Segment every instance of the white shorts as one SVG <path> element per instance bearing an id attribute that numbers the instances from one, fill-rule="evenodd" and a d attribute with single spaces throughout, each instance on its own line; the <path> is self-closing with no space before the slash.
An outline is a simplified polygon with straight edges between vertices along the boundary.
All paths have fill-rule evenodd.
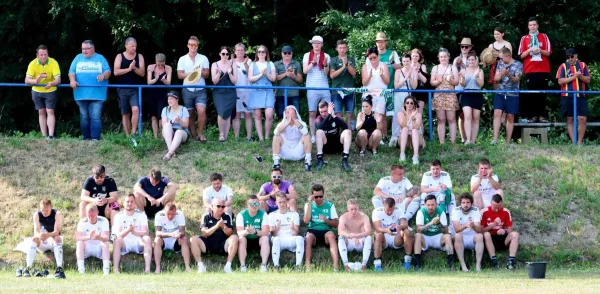
<path id="1" fill-rule="evenodd" d="M 280 250 L 287 250 L 291 252 L 295 252 L 296 250 L 296 239 L 300 238 L 301 239 L 303 244 L 304 244 L 304 238 L 301 236 L 280 236 L 282 237 L 278 237 L 280 241 Z"/>
<path id="2" fill-rule="evenodd" d="M 164 249 L 162 250 L 170 250 L 175 251 L 174 248 L 175 243 L 177 242 L 177 238 L 163 238 L 164 245 Z"/>
<path id="3" fill-rule="evenodd" d="M 356 245 L 355 240 L 356 239 L 346 239 L 347 245 L 347 252 L 357 251 L 358 252 L 362 252 L 364 247 L 364 244 L 366 237 L 365 237 L 358 239 L 360 244 Z"/>
<path id="4" fill-rule="evenodd" d="M 85 245 L 84 258 L 93 257 L 100 259 L 102 259 L 102 253 L 101 244 L 100 242 L 94 243 L 90 243 L 90 241 L 85 241 Z"/>
<path id="5" fill-rule="evenodd" d="M 376 113 L 378 113 L 384 115 L 386 114 L 386 101 L 384 97 L 378 96 L 374 96 L 372 102 L 373 103 L 372 110 Z"/>
<path id="6" fill-rule="evenodd" d="M 475 234 L 462 234 L 463 240 L 463 244 L 465 249 L 469 249 L 474 250 L 475 248 L 474 238 Z"/>
<path id="7" fill-rule="evenodd" d="M 443 234 L 439 234 L 432 236 L 428 236 L 423 234 L 424 240 L 425 241 L 422 245 L 422 250 L 425 251 L 429 248 L 431 247 L 431 248 L 443 250 L 441 246 L 441 238 Z"/>
<path id="8" fill-rule="evenodd" d="M 122 248 L 121 249 L 121 255 L 124 255 L 128 253 L 143 254 L 144 250 L 144 246 L 143 245 L 142 240 L 139 236 L 135 238 L 127 238 L 123 239 L 124 244 Z"/>
<path id="9" fill-rule="evenodd" d="M 54 246 L 55 242 L 52 238 L 48 238 L 45 242 L 41 242 L 39 246 L 37 247 L 37 251 L 41 253 L 48 251 L 53 251 Z M 61 244 L 62 242 L 62 237 L 60 237 L 61 239 Z"/>
<path id="10" fill-rule="evenodd" d="M 403 247 L 403 246 L 398 247 L 396 246 L 394 241 L 396 237 L 396 236 L 400 236 L 401 239 L 401 234 L 393 235 L 386 233 L 384 235 L 386 242 L 386 246 L 385 244 L 384 249 L 390 248 L 395 249 L 399 249 Z"/>
<path id="11" fill-rule="evenodd" d="M 304 151 L 304 147 L 301 141 L 295 142 L 291 141 L 287 141 L 283 138 L 283 143 L 281 147 L 280 154 L 281 159 L 287 160 L 296 161 L 303 159 L 305 155 Z"/>

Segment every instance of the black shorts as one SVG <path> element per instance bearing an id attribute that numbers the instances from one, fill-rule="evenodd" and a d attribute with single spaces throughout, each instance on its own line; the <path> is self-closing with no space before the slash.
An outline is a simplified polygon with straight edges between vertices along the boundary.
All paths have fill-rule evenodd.
<path id="1" fill-rule="evenodd" d="M 113 202 L 113 203 L 102 205 L 104 206 L 98 206 L 97 209 L 98 207 L 99 216 L 107 217 L 105 212 L 108 205 L 112 211 L 119 211 L 120 209 L 120 207 L 117 202 Z"/>
<path id="2" fill-rule="evenodd" d="M 225 252 L 225 246 L 226 240 L 219 240 L 212 238 L 207 238 L 200 236 L 199 237 L 203 242 L 205 244 L 206 252 L 210 254 L 227 255 L 227 252 Z"/>
<path id="3" fill-rule="evenodd" d="M 308 229 L 307 236 L 309 232 L 311 234 L 312 234 L 316 237 L 316 241 L 315 246 L 322 245 L 326 245 L 325 240 L 325 235 L 330 231 L 324 230 L 318 230 Z"/>
<path id="4" fill-rule="evenodd" d="M 144 210 L 148 219 L 154 219 L 154 217 L 156 214 L 157 213 L 164 209 L 164 205 L 154 206 L 152 206 L 150 202 L 146 197 L 145 201 L 146 201 L 145 205 Z"/>
<path id="5" fill-rule="evenodd" d="M 343 144 L 340 142 L 341 138 L 340 136 L 326 136 L 327 142 L 327 144 L 323 145 L 323 153 L 328 154 L 334 154 L 343 152 Z"/>
<path id="6" fill-rule="evenodd" d="M 483 103 L 483 94 L 481 93 L 465 93 L 461 94 L 461 100 L 460 104 L 461 108 L 464 107 L 470 107 L 474 109 L 481 110 Z"/>
<path id="7" fill-rule="evenodd" d="M 572 117 L 574 116 L 574 108 L 573 99 L 572 95 L 567 97 L 561 97 L 560 101 L 561 111 L 563 118 Z M 577 117 L 587 117 L 589 114 L 588 105 L 587 101 L 585 97 L 577 97 Z"/>
<path id="8" fill-rule="evenodd" d="M 177 253 L 181 252 L 181 245 L 180 245 L 178 240 L 175 240 L 173 247 L 173 251 Z M 165 249 L 165 243 L 163 238 L 162 248 L 163 252 Z"/>
<path id="9" fill-rule="evenodd" d="M 252 251 L 260 251 L 260 246 L 259 239 L 261 238 L 256 238 L 252 239 L 246 238 L 247 242 L 247 244 L 246 248 L 247 252 Z"/>
<path id="10" fill-rule="evenodd" d="M 505 241 L 508 235 L 508 231 L 506 234 L 502 235 L 492 235 L 492 241 L 494 245 L 494 247 L 496 251 L 508 249 L 509 248 L 505 245 Z"/>

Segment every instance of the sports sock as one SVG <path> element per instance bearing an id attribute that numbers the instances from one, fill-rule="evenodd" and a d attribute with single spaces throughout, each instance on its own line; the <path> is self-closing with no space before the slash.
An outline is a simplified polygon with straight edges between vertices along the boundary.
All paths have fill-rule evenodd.
<path id="1" fill-rule="evenodd" d="M 302 264 L 302 260 L 304 256 L 304 238 L 300 236 L 296 236 L 295 238 L 296 244 L 296 251 L 295 249 L 296 255 L 296 266 L 300 266 Z"/>
<path id="2" fill-rule="evenodd" d="M 57 267 L 62 267 L 63 265 L 63 251 L 62 244 L 55 244 L 53 248 L 54 254 L 56 261 Z"/>
<path id="3" fill-rule="evenodd" d="M 280 164 L 280 155 L 278 154 L 273 154 L 272 156 L 274 165 L 276 165 Z"/>
<path id="4" fill-rule="evenodd" d="M 342 153 L 342 159 L 348 159 L 349 155 L 349 153 Z"/>
<path id="5" fill-rule="evenodd" d="M 231 268 L 231 262 L 226 262 L 225 267 L 227 268 Z"/>
<path id="6" fill-rule="evenodd" d="M 454 262 L 454 255 L 452 254 L 448 254 L 447 256 L 447 260 L 448 264 L 450 264 Z"/>
<path id="7" fill-rule="evenodd" d="M 272 243 L 273 243 L 271 252 L 273 264 L 275 266 L 279 266 L 280 252 L 281 252 L 280 245 L 280 239 L 279 237 L 275 237 L 272 239 Z"/>
<path id="8" fill-rule="evenodd" d="M 338 242 L 338 247 L 340 254 L 340 256 L 343 262 L 344 266 L 347 266 L 348 264 L 348 257 L 346 241 L 345 237 L 339 237 Z"/>
<path id="9" fill-rule="evenodd" d="M 104 275 L 108 275 L 110 272 L 110 260 L 103 260 L 103 271 Z"/>
<path id="10" fill-rule="evenodd" d="M 421 254 L 416 254 L 414 255 L 415 261 L 416 264 L 421 264 Z"/>
<path id="11" fill-rule="evenodd" d="M 410 255 L 405 255 L 404 257 L 404 261 L 407 262 L 411 262 L 412 258 Z"/>
<path id="12" fill-rule="evenodd" d="M 37 246 L 35 242 L 31 242 L 31 246 L 28 252 L 27 253 L 26 260 L 28 269 L 29 268 L 31 268 L 35 259 L 35 257 L 37 253 Z"/>
<path id="13" fill-rule="evenodd" d="M 78 271 L 81 275 L 82 274 L 85 272 L 85 267 L 84 260 L 77 260 L 77 263 Z"/>
<path id="14" fill-rule="evenodd" d="M 421 198 L 422 197 L 415 197 L 410 203 L 406 210 L 406 219 L 409 220 L 411 219 L 418 210 L 420 206 Z"/>
<path id="15" fill-rule="evenodd" d="M 508 259 L 509 263 L 514 264 L 515 262 L 515 257 L 513 256 L 509 256 L 509 257 Z"/>
<path id="16" fill-rule="evenodd" d="M 364 266 L 368 264 L 367 263 L 369 259 L 372 248 L 372 237 L 370 236 L 366 236 L 365 239 L 363 247 L 362 265 Z"/>
<path id="17" fill-rule="evenodd" d="M 311 164 L 309 163 L 313 160 L 312 159 L 311 153 L 306 153 L 305 156 L 305 162 Z"/>
<path id="18" fill-rule="evenodd" d="M 495 255 L 493 256 L 491 256 L 491 261 L 495 262 L 496 260 L 497 262 L 497 259 Z"/>
<path id="19" fill-rule="evenodd" d="M 323 153 L 318 153 L 317 156 L 317 160 L 322 160 L 323 158 Z"/>
<path id="20" fill-rule="evenodd" d="M 376 258 L 374 261 L 374 266 L 381 266 L 382 264 L 382 262 L 380 258 Z"/>

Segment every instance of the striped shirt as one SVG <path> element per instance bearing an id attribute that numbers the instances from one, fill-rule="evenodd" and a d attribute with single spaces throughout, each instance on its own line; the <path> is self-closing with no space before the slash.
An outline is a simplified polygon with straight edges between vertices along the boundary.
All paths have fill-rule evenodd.
<path id="1" fill-rule="evenodd" d="M 567 63 L 564 63 L 560 65 L 557 72 L 556 79 L 573 77 L 572 76 L 576 73 L 579 68 L 580 73 L 581 71 L 582 76 L 590 76 L 590 74 L 587 66 L 584 62 L 578 61 L 576 65 L 571 65 Z M 585 91 L 586 87 L 582 80 L 577 78 L 567 84 L 561 85 L 561 90 L 566 91 Z M 577 97 L 583 97 L 586 95 L 583 93 L 577 93 Z M 572 94 L 565 93 L 561 93 L 561 96 L 569 96 Z"/>
<path id="2" fill-rule="evenodd" d="M 307 74 L 306 81 L 306 87 L 320 87 L 327 88 L 329 87 L 328 78 L 328 72 L 325 71 L 325 69 L 319 69 L 319 66 L 313 66 Z M 302 63 L 305 67 L 309 64 L 309 60 L 310 52 L 304 55 Z M 326 64 L 329 64 L 330 60 L 330 56 L 326 53 L 325 54 Z"/>

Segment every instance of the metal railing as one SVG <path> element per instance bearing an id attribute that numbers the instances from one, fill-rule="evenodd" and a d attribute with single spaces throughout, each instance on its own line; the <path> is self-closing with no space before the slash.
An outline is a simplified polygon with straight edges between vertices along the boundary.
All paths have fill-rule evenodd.
<path id="1" fill-rule="evenodd" d="M 142 84 L 132 85 L 109 84 L 107 85 L 80 85 L 77 87 L 94 87 L 117 88 L 138 88 L 139 111 L 138 134 L 142 135 L 142 89 L 148 88 L 153 89 L 166 88 L 171 89 L 175 88 L 179 89 L 186 88 L 221 89 L 261 89 L 284 90 L 284 104 L 287 105 L 288 99 L 288 90 L 296 90 L 301 91 L 316 90 L 339 91 L 353 92 L 354 100 L 357 93 L 363 94 L 366 88 L 344 88 L 300 87 L 278 86 L 226 86 L 204 85 L 146 85 Z M 577 109 L 577 94 L 594 95 L 600 95 L 600 91 L 573 91 L 551 90 L 417 90 L 395 89 L 389 89 L 390 92 L 428 93 L 428 105 L 429 141 L 433 141 L 433 127 L 432 120 L 433 116 L 432 103 L 434 93 L 454 93 L 458 94 L 465 93 L 494 93 L 503 94 L 508 93 L 531 94 L 562 94 L 567 93 L 572 95 L 573 101 L 574 132 L 573 141 L 575 146 L 577 143 L 578 130 Z M 16 83 L 0 83 L 0 87 L 32 87 L 31 85 Z M 69 88 L 70 84 L 61 84 L 56 87 L 60 87 Z M 46 86 L 44 85 L 35 85 L 38 86 Z"/>

